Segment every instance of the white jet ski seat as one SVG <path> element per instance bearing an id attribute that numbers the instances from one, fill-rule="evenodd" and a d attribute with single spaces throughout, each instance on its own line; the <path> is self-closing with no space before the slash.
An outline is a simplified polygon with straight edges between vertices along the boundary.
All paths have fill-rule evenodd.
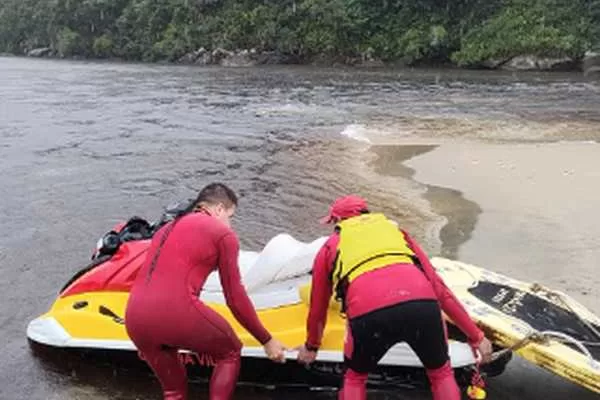
<path id="1" fill-rule="evenodd" d="M 257 310 L 271 308 L 300 303 L 301 299 L 298 291 L 298 287 L 310 281 L 310 273 L 315 256 L 328 237 L 322 237 L 309 243 L 299 241 L 287 234 L 279 234 L 270 240 L 261 252 L 245 251 L 241 250 L 238 261 L 242 280 L 252 302 Z M 220 304 L 226 304 L 218 273 L 216 271 L 210 274 L 199 297 L 204 301 Z"/>

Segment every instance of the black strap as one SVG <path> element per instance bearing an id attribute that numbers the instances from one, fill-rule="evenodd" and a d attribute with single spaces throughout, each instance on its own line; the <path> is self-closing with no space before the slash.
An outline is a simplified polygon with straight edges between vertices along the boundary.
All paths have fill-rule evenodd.
<path id="1" fill-rule="evenodd" d="M 347 279 L 351 273 L 366 263 L 375 259 L 387 256 L 406 256 L 410 258 L 415 266 L 420 269 L 423 274 L 424 270 L 417 256 L 417 255 L 400 252 L 389 252 L 374 256 L 362 261 L 352 268 L 342 277 L 341 272 L 343 265 L 340 264 L 337 283 L 334 289 L 336 294 L 336 300 L 341 302 L 342 313 L 346 311 L 346 304 L 345 299 L 349 283 Z M 329 278 L 332 279 L 336 268 L 337 261 L 341 252 L 338 249 L 334 263 L 334 268 Z"/>
<path id="2" fill-rule="evenodd" d="M 167 227 L 161 238 L 160 242 L 158 246 L 155 254 L 153 258 L 146 277 L 146 284 L 148 284 L 154 271 L 157 262 L 161 252 L 162 248 L 175 225 L 180 219 L 179 217 L 173 221 L 169 227 Z"/>
<path id="3" fill-rule="evenodd" d="M 413 255 L 407 253 L 397 252 L 387 252 L 389 253 L 384 253 L 374 256 L 368 258 L 362 261 L 353 267 L 342 277 L 338 280 L 344 279 L 357 269 L 359 268 L 366 263 L 376 259 L 379 258 L 389 256 L 406 256 L 412 259 L 414 263 Z M 337 276 L 340 277 L 340 275 Z M 340 273 L 341 275 L 341 270 Z"/>
<path id="4" fill-rule="evenodd" d="M 340 249 L 337 249 L 336 254 L 332 263 L 332 267 L 329 276 L 329 280 L 332 281 L 337 268 L 337 263 L 341 253 Z M 338 276 L 339 278 L 339 274 L 338 272 Z"/>

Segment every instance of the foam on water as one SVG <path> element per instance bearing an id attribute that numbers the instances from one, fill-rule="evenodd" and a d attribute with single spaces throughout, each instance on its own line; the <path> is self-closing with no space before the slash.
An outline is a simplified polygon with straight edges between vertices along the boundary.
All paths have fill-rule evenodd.
<path id="1" fill-rule="evenodd" d="M 570 121 L 565 119 L 553 120 L 534 120 L 513 116 L 506 118 L 487 118 L 475 115 L 469 116 L 410 116 L 369 121 L 347 125 L 339 134 L 354 140 L 371 144 L 392 144 L 406 143 L 411 140 L 431 139 L 436 143 L 459 139 L 480 142 L 513 143 L 544 142 L 580 142 L 597 143 L 600 139 L 600 122 L 586 120 L 578 121 Z"/>
<path id="2" fill-rule="evenodd" d="M 368 137 L 369 131 L 364 125 L 358 124 L 352 124 L 345 127 L 341 133 L 342 135 L 357 141 L 362 142 L 368 143 L 372 143 Z"/>

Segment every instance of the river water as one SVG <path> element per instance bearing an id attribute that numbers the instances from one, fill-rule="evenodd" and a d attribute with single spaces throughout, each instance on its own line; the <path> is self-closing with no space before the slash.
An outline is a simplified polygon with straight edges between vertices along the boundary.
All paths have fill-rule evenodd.
<path id="1" fill-rule="evenodd" d="M 153 379 L 130 381 L 103 368 L 84 375 L 48 368 L 31 354 L 25 337 L 26 324 L 48 308 L 61 285 L 85 263 L 98 237 L 118 221 L 136 214 L 149 218 L 157 217 L 166 203 L 191 196 L 206 183 L 216 180 L 225 181 L 243 195 L 235 224 L 244 248 L 258 250 L 276 233 L 287 232 L 304 241 L 329 233 L 316 223 L 334 196 L 352 191 L 368 197 L 372 207 L 390 214 L 420 241 L 430 254 L 456 258 L 525 279 L 535 280 L 566 291 L 594 311 L 600 313 L 600 280 L 595 272 L 600 249 L 597 206 L 600 202 L 600 84 L 572 74 L 523 74 L 464 71 L 371 71 L 285 67 L 230 69 L 0 58 L 0 227 L 0 326 L 0 399 L 160 399 L 157 386 Z M 595 395 L 516 359 L 504 375 L 490 381 L 490 398 L 593 399 Z M 305 398 L 307 393 L 239 391 L 239 397 L 248 399 Z M 428 398 L 425 392 L 374 393 L 373 398 Z M 196 385 L 193 392 L 206 399 L 204 386 Z M 335 394 L 312 394 L 307 396 L 334 399 Z"/>

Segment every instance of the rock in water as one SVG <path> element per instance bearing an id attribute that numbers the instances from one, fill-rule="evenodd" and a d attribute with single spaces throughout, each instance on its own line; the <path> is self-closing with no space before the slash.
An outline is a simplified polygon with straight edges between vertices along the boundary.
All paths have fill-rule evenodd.
<path id="1" fill-rule="evenodd" d="M 26 56 L 33 57 L 44 57 L 49 55 L 52 51 L 52 49 L 48 47 L 43 47 L 45 48 L 40 48 L 34 49 L 28 52 Z"/>
<path id="2" fill-rule="evenodd" d="M 181 57 L 178 61 L 178 63 L 185 64 L 193 64 L 197 62 L 199 58 L 203 57 L 207 52 L 205 48 L 203 47 L 195 51 L 191 52 L 190 52 Z"/>
<path id="3" fill-rule="evenodd" d="M 514 57 L 502 65 L 501 69 L 529 71 L 563 71 L 575 69 L 576 64 L 573 60 L 567 57 L 559 58 L 549 58 L 530 55 L 522 55 Z"/>
<path id="4" fill-rule="evenodd" d="M 502 59 L 489 59 L 482 62 L 481 65 L 483 68 L 490 69 L 496 69 L 501 67 L 508 61 L 510 61 L 510 59 L 508 60 L 504 58 L 500 58 Z"/>
<path id="5" fill-rule="evenodd" d="M 251 57 L 248 51 L 241 51 L 243 52 L 235 53 L 223 58 L 220 61 L 220 65 L 228 67 L 242 67 L 253 66 L 257 64 L 255 57 Z"/>
<path id="6" fill-rule="evenodd" d="M 223 59 L 233 56 L 233 53 L 227 50 L 220 48 L 216 48 L 212 53 L 212 57 L 213 63 L 218 64 L 220 64 Z"/>
<path id="7" fill-rule="evenodd" d="M 210 52 L 206 52 L 204 53 L 196 59 L 195 64 L 198 65 L 209 65 L 213 64 L 213 60 L 212 53 Z"/>
<path id="8" fill-rule="evenodd" d="M 562 58 L 537 58 L 537 65 L 539 70 L 548 71 L 570 71 L 576 69 L 578 65 L 575 61 L 568 57 Z"/>
<path id="9" fill-rule="evenodd" d="M 600 49 L 596 51 L 590 51 L 586 52 L 583 62 L 583 70 L 585 76 L 591 76 L 600 77 Z"/>

